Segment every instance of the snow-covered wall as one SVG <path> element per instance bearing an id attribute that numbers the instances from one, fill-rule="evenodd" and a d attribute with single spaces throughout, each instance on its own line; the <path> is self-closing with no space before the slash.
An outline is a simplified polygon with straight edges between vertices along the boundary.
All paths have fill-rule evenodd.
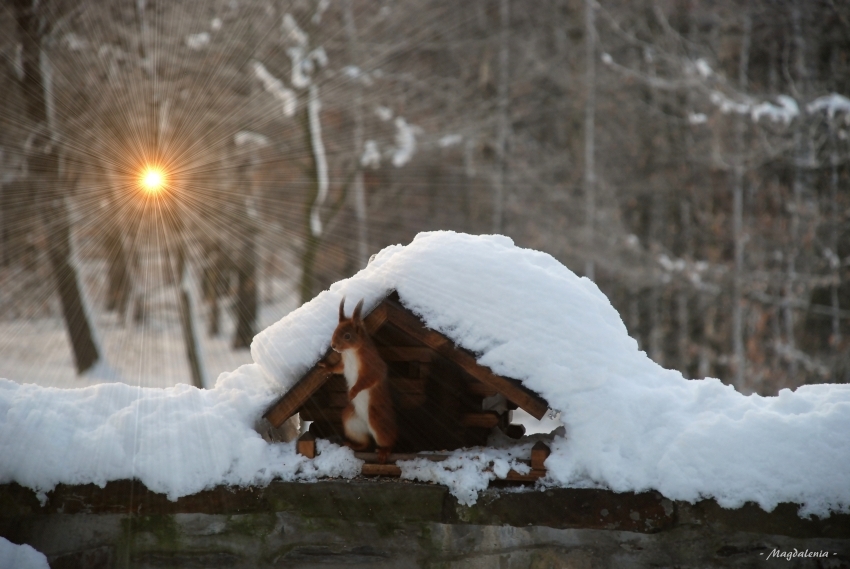
<path id="1" fill-rule="evenodd" d="M 619 492 L 657 490 L 668 498 L 692 502 L 710 496 L 727 508 L 753 501 L 768 511 L 783 501 L 802 504 L 801 515 L 850 511 L 850 385 L 809 385 L 771 397 L 745 396 L 715 379 L 689 380 L 652 362 L 628 334 L 621 318 L 593 282 L 577 276 L 546 253 L 517 248 L 507 237 L 436 232 L 421 234 L 409 245 L 386 247 L 361 273 L 340 282 L 256 336 L 252 346 L 253 363 L 221 376 L 213 390 L 198 390 L 184 385 L 162 390 L 111 384 L 76 390 L 55 390 L 0 380 L 0 482 L 16 482 L 44 493 L 60 483 L 75 484 L 133 478 L 173 499 L 217 485 L 267 484 L 271 479 L 313 480 L 320 475 L 351 477 L 361 465 L 348 450 L 324 443 L 319 457 L 312 461 L 295 454 L 293 444 L 266 444 L 252 428 L 266 407 L 305 373 L 325 351 L 336 323 L 339 300 L 345 295 L 352 306 L 363 297 L 368 310 L 394 289 L 404 304 L 430 326 L 479 356 L 479 362 L 500 374 L 521 380 L 559 410 L 566 429 L 553 437 L 544 486 L 605 487 Z M 403 477 L 446 483 L 462 503 L 472 504 L 483 487 L 507 468 L 527 443 L 520 441 L 517 448 L 500 451 L 462 450 L 442 466 L 402 463 Z"/>

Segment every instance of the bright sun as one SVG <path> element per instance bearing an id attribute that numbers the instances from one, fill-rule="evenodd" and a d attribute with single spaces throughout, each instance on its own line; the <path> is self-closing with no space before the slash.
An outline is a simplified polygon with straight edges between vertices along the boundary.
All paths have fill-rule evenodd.
<path id="1" fill-rule="evenodd" d="M 165 177 L 161 170 L 153 168 L 149 168 L 141 175 L 141 185 L 147 192 L 154 193 L 158 192 L 163 189 L 164 185 Z"/>

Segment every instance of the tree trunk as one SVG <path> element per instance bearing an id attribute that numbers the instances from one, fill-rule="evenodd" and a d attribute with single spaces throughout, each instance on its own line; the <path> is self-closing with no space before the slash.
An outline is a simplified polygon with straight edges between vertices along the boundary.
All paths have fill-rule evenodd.
<path id="1" fill-rule="evenodd" d="M 78 373 L 82 373 L 93 367 L 100 357 L 85 307 L 72 259 L 71 229 L 64 192 L 59 188 L 60 176 L 56 134 L 51 128 L 50 121 L 49 100 L 51 96 L 48 63 L 41 49 L 42 27 L 32 2 L 17 0 L 14 5 L 22 51 L 23 78 L 21 84 L 26 99 L 26 117 L 33 129 L 25 149 L 29 169 L 28 190 L 37 198 L 45 231 L 49 257 Z"/>
<path id="2" fill-rule="evenodd" d="M 358 80 L 354 87 L 354 100 L 353 105 L 354 123 L 354 168 L 356 168 L 352 185 L 352 196 L 356 222 L 356 258 L 359 268 L 363 268 L 367 265 L 369 258 L 367 204 L 365 192 L 363 172 L 360 163 L 360 159 L 363 153 L 363 122 L 362 85 Z M 352 5 L 353 0 L 348 0 L 345 7 L 345 23 L 351 57 L 351 64 L 357 67 L 360 62 L 359 49 Z"/>
<path id="3" fill-rule="evenodd" d="M 175 280 L 177 284 L 178 304 L 186 354 L 193 386 L 200 389 L 204 388 L 204 376 L 202 364 L 200 358 L 200 352 L 198 340 L 194 325 L 193 311 L 189 289 L 189 280 L 187 274 L 187 264 L 185 260 L 185 247 L 180 227 L 175 234 L 177 265 L 175 272 Z"/>
<path id="4" fill-rule="evenodd" d="M 497 157 L 497 166 L 493 200 L 492 232 L 496 234 L 503 233 L 504 213 L 504 198 L 507 169 L 507 147 L 510 127 L 509 114 L 509 61 L 510 19 L 510 0 L 500 0 L 500 21 L 501 25 L 500 34 L 499 68 L 498 103 L 498 128 L 496 145 Z"/>
<path id="5" fill-rule="evenodd" d="M 792 377 L 796 376 L 798 369 L 797 358 L 794 354 L 795 348 L 795 317 L 793 308 L 797 293 L 797 259 L 800 253 L 801 227 L 800 213 L 803 207 L 803 194 L 806 183 L 804 170 L 807 153 L 805 147 L 803 127 L 803 116 L 798 116 L 794 132 L 794 163 L 793 202 L 791 214 L 791 242 L 787 267 L 787 279 L 784 296 L 785 300 L 785 332 L 789 363 L 789 372 Z M 802 30 L 801 16 L 799 3 L 795 1 L 791 7 L 791 19 L 794 43 L 796 48 L 795 70 L 801 94 L 806 92 L 807 72 L 805 65 L 805 43 Z M 805 113 L 805 106 L 801 106 L 801 113 Z"/>
<path id="6" fill-rule="evenodd" d="M 302 253 L 302 271 L 300 287 L 301 304 L 308 302 L 313 295 L 314 268 L 322 231 L 320 209 L 328 192 L 327 167 L 324 154 L 324 146 L 321 137 L 321 126 L 319 120 L 319 112 L 320 106 L 317 87 L 311 83 L 310 88 L 310 97 L 303 121 L 309 147 L 312 149 L 309 173 L 312 180 L 311 186 L 312 190 L 305 207 L 305 241 Z"/>
<path id="7" fill-rule="evenodd" d="M 238 279 L 235 308 L 236 316 L 236 327 L 232 345 L 234 349 L 249 349 L 255 333 L 258 305 L 257 268 L 256 231 L 250 208 L 246 205 L 242 226 L 242 249 L 237 269 Z"/>
<path id="8" fill-rule="evenodd" d="M 733 201 L 732 230 L 734 246 L 734 267 L 732 305 L 733 315 L 733 334 L 734 374 L 733 385 L 740 391 L 744 386 L 746 367 L 746 355 L 744 350 L 743 319 L 743 299 L 742 295 L 744 250 L 745 238 L 743 230 L 743 206 L 744 160 L 745 147 L 744 136 L 745 122 L 749 117 L 737 117 L 735 121 L 735 156 L 733 160 Z M 742 92 L 747 91 L 750 42 L 752 24 L 750 14 L 745 10 L 742 42 L 739 61 L 739 87 Z"/>
<path id="9" fill-rule="evenodd" d="M 128 261 L 120 229 L 114 225 L 107 228 L 104 238 L 108 264 L 107 273 L 107 293 L 106 310 L 111 311 L 117 311 L 123 321 L 131 294 L 131 285 Z M 115 204 L 110 204 L 110 207 L 115 207 Z"/>
<path id="10" fill-rule="evenodd" d="M 595 147 L 595 126 L 596 42 L 595 14 L 594 10 L 595 0 L 585 0 L 586 72 L 586 78 L 585 125 L 584 188 L 586 204 L 585 235 L 585 274 L 590 280 L 595 280 L 595 265 L 593 253 L 593 245 L 595 238 L 596 196 Z"/>

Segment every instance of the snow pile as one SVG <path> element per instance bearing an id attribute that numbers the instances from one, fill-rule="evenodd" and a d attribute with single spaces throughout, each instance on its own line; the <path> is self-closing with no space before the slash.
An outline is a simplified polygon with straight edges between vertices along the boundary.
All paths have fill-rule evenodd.
<path id="1" fill-rule="evenodd" d="M 314 480 L 322 476 L 354 476 L 359 472 L 361 461 L 355 459 L 349 449 L 326 444 L 321 461 L 310 461 L 295 453 L 294 443 L 268 445 L 252 427 L 277 393 L 254 364 L 221 375 L 214 390 L 203 390 L 184 384 L 165 389 L 132 387 L 121 383 L 102 384 L 81 389 L 65 390 L 0 380 L 0 448 L 4 449 L 0 467 L 0 483 L 17 482 L 39 492 L 41 500 L 56 484 L 104 484 L 111 480 L 137 478 L 149 488 L 175 499 L 221 484 L 237 485 L 266 484 L 274 478 L 289 480 Z"/>
<path id="2" fill-rule="evenodd" d="M 652 362 L 638 347 L 609 301 L 590 280 L 580 278 L 547 254 L 515 247 L 508 238 L 438 232 L 419 235 L 410 245 L 386 247 L 361 273 L 342 281 L 256 336 L 252 345 L 253 363 L 221 376 L 213 390 L 199 390 L 183 384 L 169 389 L 138 388 L 114 383 L 70 391 L 0 381 L 0 483 L 14 481 L 44 493 L 58 484 L 103 483 L 132 477 L 173 499 L 217 485 L 267 484 L 271 479 L 312 480 L 322 476 L 354 477 L 362 464 L 348 450 L 320 440 L 319 456 L 311 461 L 295 453 L 294 444 L 268 444 L 252 429 L 256 420 L 273 400 L 299 380 L 327 349 L 337 321 L 340 297 L 347 296 L 350 307 L 363 297 L 367 312 L 392 290 L 428 325 L 479 356 L 478 361 L 502 375 L 519 379 L 559 410 L 565 429 L 553 435 L 545 485 L 610 488 L 620 492 L 656 489 L 670 499 L 693 501 L 711 496 L 728 508 L 753 500 L 769 511 L 780 502 L 800 503 L 802 515 L 850 510 L 850 437 L 850 385 L 810 385 L 772 397 L 744 396 L 715 379 L 689 380 Z M 471 504 L 490 480 L 525 468 L 517 459 L 529 457 L 529 438 L 510 447 L 461 450 L 440 463 L 418 460 L 401 464 L 404 477 L 446 483 L 462 503 Z"/>
<path id="3" fill-rule="evenodd" d="M 12 543 L 0 536 L 0 568 L 5 569 L 50 569 L 45 555 L 26 544 L 18 545 Z"/>
<path id="4" fill-rule="evenodd" d="M 506 478 L 510 470 L 523 474 L 528 474 L 532 468 L 522 460 L 527 460 L 536 441 L 544 437 L 528 438 L 522 442 L 516 442 L 503 435 L 499 437 L 491 437 L 488 447 L 479 447 L 452 451 L 445 460 L 435 461 L 424 458 L 397 462 L 402 471 L 401 478 L 442 484 L 448 487 L 450 491 L 458 500 L 460 504 L 469 506 L 475 503 L 480 492 L 486 489 L 491 480 Z M 562 427 L 559 433 L 563 434 Z"/>
<path id="5" fill-rule="evenodd" d="M 477 237 L 446 232 L 420 234 L 410 245 L 385 248 L 360 274 L 336 284 L 309 303 L 259 334 L 251 347 L 254 361 L 285 388 L 302 376 L 327 347 L 336 322 L 339 299 L 345 295 L 352 305 L 364 297 L 367 311 L 394 289 L 403 303 L 427 324 L 478 355 L 478 361 L 502 375 L 519 379 L 560 411 L 567 435 L 552 440 L 552 455 L 547 459 L 548 483 L 561 486 L 600 486 L 623 492 L 655 489 L 671 499 L 693 501 L 712 496 L 724 507 L 736 507 L 753 500 L 769 511 L 782 501 L 800 503 L 803 514 L 850 511 L 850 489 L 846 477 L 850 464 L 850 385 L 808 385 L 793 391 L 783 390 L 778 397 L 744 396 L 716 379 L 686 380 L 679 372 L 663 369 L 640 351 L 614 308 L 592 281 L 577 276 L 548 254 L 515 247 L 509 238 L 496 236 Z M 430 479 L 445 482 L 445 474 L 436 474 Z"/>

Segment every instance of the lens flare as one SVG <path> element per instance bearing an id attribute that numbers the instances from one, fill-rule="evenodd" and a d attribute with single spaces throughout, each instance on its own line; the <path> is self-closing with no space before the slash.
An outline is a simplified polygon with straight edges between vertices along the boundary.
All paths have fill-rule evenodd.
<path id="1" fill-rule="evenodd" d="M 164 189 L 165 185 L 165 176 L 162 170 L 155 168 L 148 168 L 143 173 L 141 177 L 141 185 L 144 190 L 150 193 L 156 193 Z"/>

